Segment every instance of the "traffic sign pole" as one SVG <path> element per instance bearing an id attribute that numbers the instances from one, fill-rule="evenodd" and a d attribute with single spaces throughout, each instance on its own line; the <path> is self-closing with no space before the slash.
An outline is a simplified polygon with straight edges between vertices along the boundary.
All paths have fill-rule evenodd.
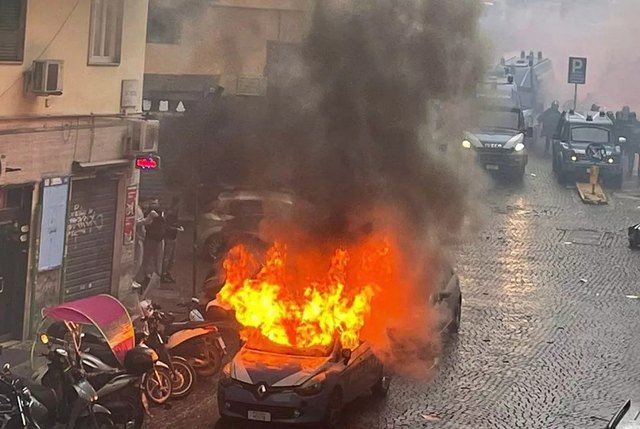
<path id="1" fill-rule="evenodd" d="M 568 80 L 568 84 L 575 84 L 574 93 L 574 97 L 573 110 L 575 111 L 577 107 L 577 99 L 578 85 L 582 85 L 586 83 L 587 63 L 587 58 L 581 57 L 569 57 Z"/>

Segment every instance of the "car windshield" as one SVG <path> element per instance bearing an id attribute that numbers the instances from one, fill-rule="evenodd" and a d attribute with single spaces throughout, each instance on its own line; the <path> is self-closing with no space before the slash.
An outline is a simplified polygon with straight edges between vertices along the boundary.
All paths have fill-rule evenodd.
<path id="1" fill-rule="evenodd" d="M 579 127 L 575 127 L 571 129 L 571 140 L 574 142 L 586 143 L 590 143 L 611 144 L 610 139 L 610 134 L 609 130 L 603 128 L 595 127 L 586 127 L 583 126 Z"/>
<path id="2" fill-rule="evenodd" d="M 515 111 L 491 109 L 486 107 L 478 110 L 477 117 L 477 126 L 481 129 L 502 129 L 517 130 L 519 127 L 519 114 Z"/>
<path id="3" fill-rule="evenodd" d="M 306 348 L 297 348 L 272 342 L 272 341 L 256 332 L 252 332 L 245 346 L 247 349 L 285 355 L 299 356 L 304 357 L 326 357 L 330 356 L 334 346 L 333 343 L 327 346 L 317 346 Z"/>
<path id="4" fill-rule="evenodd" d="M 228 214 L 236 216 L 241 215 L 245 216 L 258 215 L 263 215 L 263 206 L 261 200 L 236 200 L 234 201 L 229 201 L 227 205 Z"/>

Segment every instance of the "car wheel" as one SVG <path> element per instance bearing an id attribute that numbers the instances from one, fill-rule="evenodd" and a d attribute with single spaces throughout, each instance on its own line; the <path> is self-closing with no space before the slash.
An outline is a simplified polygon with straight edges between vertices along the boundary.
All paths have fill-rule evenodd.
<path id="1" fill-rule="evenodd" d="M 623 182 L 623 175 L 621 174 L 613 176 L 612 175 L 611 182 L 611 187 L 615 189 L 618 189 L 622 188 Z"/>
<path id="2" fill-rule="evenodd" d="M 453 319 L 449 325 L 448 327 L 448 331 L 450 334 L 454 334 L 458 333 L 460 325 L 461 319 L 461 308 L 462 300 L 461 295 L 460 295 L 458 300 Z"/>
<path id="3" fill-rule="evenodd" d="M 557 174 L 557 180 L 560 185 L 564 185 L 567 184 L 568 180 L 567 173 L 563 172 L 560 165 L 558 168 Z"/>
<path id="4" fill-rule="evenodd" d="M 512 174 L 513 180 L 517 183 L 522 183 L 524 180 L 524 178 L 526 167 L 523 163 L 523 165 L 516 167 L 514 167 Z"/>
<path id="5" fill-rule="evenodd" d="M 383 370 L 377 381 L 372 388 L 372 392 L 373 396 L 378 398 L 382 398 L 386 397 L 390 386 L 390 381 L 391 381 L 389 377 L 384 375 Z"/>
<path id="6" fill-rule="evenodd" d="M 328 402 L 324 420 L 322 424 L 322 429 L 336 429 L 340 421 L 342 408 L 342 393 L 337 387 L 331 394 Z"/>
<path id="7" fill-rule="evenodd" d="M 213 261 L 219 258 L 224 250 L 224 246 L 225 246 L 223 238 L 216 234 L 214 234 L 207 238 L 205 242 L 204 249 L 204 257 L 210 261 Z"/>

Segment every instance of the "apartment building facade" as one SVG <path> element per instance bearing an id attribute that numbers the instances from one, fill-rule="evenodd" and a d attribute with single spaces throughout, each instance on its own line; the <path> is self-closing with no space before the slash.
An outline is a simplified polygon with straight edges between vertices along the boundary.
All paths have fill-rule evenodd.
<path id="1" fill-rule="evenodd" d="M 134 219 L 139 177 L 133 161 L 135 154 L 154 150 L 157 139 L 157 124 L 141 116 L 148 0 L 3 0 L 0 4 L 0 341 L 26 338 L 35 327 L 43 307 L 100 293 L 121 295 L 130 291 L 133 263 Z"/>

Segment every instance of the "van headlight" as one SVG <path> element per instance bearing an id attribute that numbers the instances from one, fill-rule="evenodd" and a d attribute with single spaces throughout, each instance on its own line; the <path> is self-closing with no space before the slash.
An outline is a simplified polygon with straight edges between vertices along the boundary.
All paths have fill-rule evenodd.
<path id="1" fill-rule="evenodd" d="M 518 143 L 514 146 L 514 150 L 517 152 L 520 152 L 524 150 L 525 146 L 523 143 Z"/>
<path id="2" fill-rule="evenodd" d="M 296 393 L 302 396 L 309 396 L 318 394 L 322 390 L 326 377 L 325 373 L 321 373 L 311 378 L 301 386 L 295 389 L 295 393 Z"/>
<path id="3" fill-rule="evenodd" d="M 462 147 L 466 149 L 470 149 L 472 146 L 470 141 L 465 139 L 465 140 L 462 141 Z"/>

